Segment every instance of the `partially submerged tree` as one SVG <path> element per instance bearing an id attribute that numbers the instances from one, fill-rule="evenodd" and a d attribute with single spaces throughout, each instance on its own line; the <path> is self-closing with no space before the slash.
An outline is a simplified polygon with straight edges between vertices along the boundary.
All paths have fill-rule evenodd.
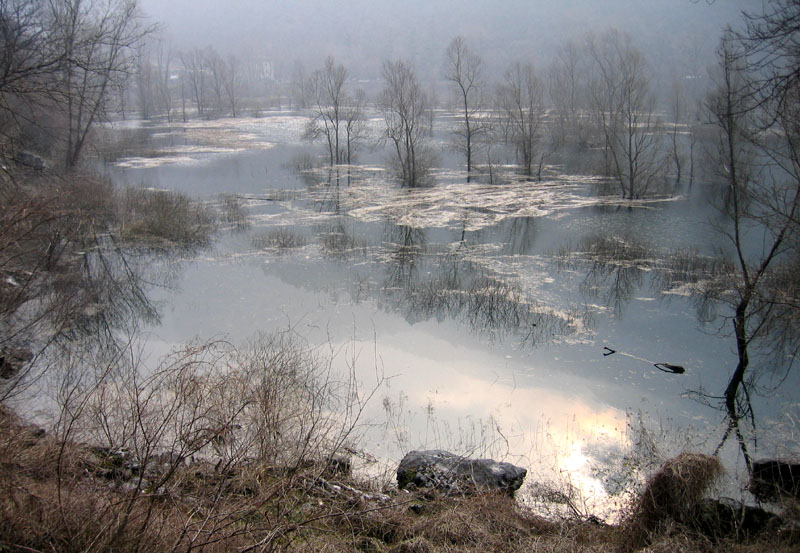
<path id="1" fill-rule="evenodd" d="M 421 185 L 429 169 L 425 142 L 426 138 L 425 118 L 427 101 L 411 65 L 403 61 L 389 61 L 384 64 L 383 71 L 385 86 L 380 97 L 380 105 L 385 121 L 384 139 L 390 142 L 394 149 L 399 175 L 404 185 L 414 187 Z"/>
<path id="2" fill-rule="evenodd" d="M 343 125 L 344 120 L 345 84 L 347 77 L 347 70 L 342 64 L 337 65 L 332 57 L 327 57 L 323 68 L 314 72 L 309 79 L 309 95 L 315 116 L 310 122 L 305 132 L 306 138 L 312 140 L 319 137 L 324 138 L 328 149 L 330 166 L 342 163 L 343 159 L 341 144 L 345 139 Z"/>
<path id="3" fill-rule="evenodd" d="M 751 458 L 741 424 L 748 419 L 756 430 L 751 396 L 761 372 L 750 364 L 755 351 L 774 354 L 772 360 L 788 369 L 799 347 L 800 296 L 796 280 L 797 248 L 800 231 L 800 130 L 798 123 L 800 100 L 797 93 L 778 90 L 786 81 L 782 79 L 762 81 L 751 72 L 746 52 L 729 32 L 723 40 L 719 53 L 720 60 L 716 76 L 716 88 L 708 98 L 707 107 L 719 140 L 717 163 L 724 178 L 725 194 L 721 206 L 730 218 L 730 225 L 722 230 L 733 248 L 734 260 L 728 284 L 708 291 L 711 297 L 730 306 L 738 360 L 724 392 L 723 403 L 729 424 L 719 447 L 733 434 L 737 437 L 746 465 L 751 468 Z"/>
<path id="4" fill-rule="evenodd" d="M 204 51 L 196 48 L 188 52 L 184 52 L 180 54 L 180 59 L 183 66 L 182 97 L 185 104 L 185 95 L 187 92 L 184 88 L 188 88 L 188 92 L 193 97 L 199 117 L 205 117 L 208 110 L 207 101 L 208 91 L 208 87 L 205 68 L 206 64 L 206 55 Z M 184 120 L 185 118 L 185 108 L 184 106 Z"/>
<path id="5" fill-rule="evenodd" d="M 63 109 L 66 120 L 65 140 L 66 144 L 65 164 L 68 169 L 77 165 L 94 125 L 107 116 L 110 107 L 109 101 L 114 91 L 124 87 L 134 68 L 136 48 L 151 29 L 143 25 L 135 0 L 51 0 L 48 4 L 47 24 L 52 26 L 52 33 L 49 39 L 61 57 L 58 67 L 58 83 L 51 92 L 58 105 Z"/>
<path id="6" fill-rule="evenodd" d="M 662 125 L 660 118 L 655 114 L 655 97 L 651 92 L 644 55 L 632 45 L 628 36 L 613 29 L 598 37 L 590 35 L 587 39 L 587 51 L 591 61 L 589 88 L 593 116 L 603 136 L 607 170 L 618 181 L 621 197 L 629 199 L 639 198 L 651 192 L 655 183 L 662 175 L 664 160 L 661 149 Z"/>
<path id="7" fill-rule="evenodd" d="M 518 165 L 525 176 L 536 175 L 541 176 L 541 168 L 545 155 L 539 148 L 544 126 L 545 107 L 543 100 L 543 85 L 535 73 L 532 65 L 516 63 L 507 70 L 497 93 L 497 101 L 502 127 L 505 131 L 506 138 L 514 147 Z"/>
<path id="8" fill-rule="evenodd" d="M 574 144 L 580 147 L 587 147 L 589 142 L 589 126 L 587 122 L 587 112 L 586 99 L 587 93 L 585 80 L 587 75 L 586 58 L 582 49 L 574 42 L 570 41 L 557 51 L 549 69 L 548 80 L 548 88 L 550 104 L 553 109 L 553 119 L 551 123 L 551 133 L 554 138 L 554 147 L 561 147 L 568 144 Z"/>
<path id="9" fill-rule="evenodd" d="M 353 156 L 361 145 L 368 137 L 368 128 L 364 113 L 367 106 L 367 96 L 363 89 L 357 89 L 354 95 L 346 97 L 345 104 L 342 111 L 343 115 L 345 140 L 345 156 L 343 161 L 349 165 L 353 162 Z"/>
<path id="10" fill-rule="evenodd" d="M 460 36 L 453 39 L 447 48 L 444 75 L 446 79 L 452 83 L 457 99 L 460 120 L 454 134 L 456 148 L 465 155 L 467 166 L 467 178 L 469 182 L 473 166 L 474 153 L 476 148 L 476 141 L 486 133 L 487 126 L 481 115 L 485 108 L 483 101 L 483 63 L 480 57 L 473 53 L 468 47 L 464 39 Z"/>

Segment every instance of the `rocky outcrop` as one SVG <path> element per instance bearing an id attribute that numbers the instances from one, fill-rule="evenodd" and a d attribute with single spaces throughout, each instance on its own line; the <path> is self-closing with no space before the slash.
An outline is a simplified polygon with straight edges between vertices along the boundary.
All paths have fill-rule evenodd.
<path id="1" fill-rule="evenodd" d="M 751 476 L 749 484 L 749 489 L 757 499 L 764 501 L 778 501 L 782 497 L 792 497 L 800 500 L 800 463 L 773 459 L 765 459 L 753 462 Z"/>
<path id="2" fill-rule="evenodd" d="M 468 459 L 443 450 L 427 450 L 425 451 L 412 451 L 405 455 L 397 470 L 397 479 L 399 488 L 404 489 L 412 485 L 418 488 L 430 488 L 449 493 L 467 494 L 479 491 L 502 491 L 511 495 L 521 486 L 527 473 L 526 469 L 504 462 L 499 462 L 489 459 Z"/>

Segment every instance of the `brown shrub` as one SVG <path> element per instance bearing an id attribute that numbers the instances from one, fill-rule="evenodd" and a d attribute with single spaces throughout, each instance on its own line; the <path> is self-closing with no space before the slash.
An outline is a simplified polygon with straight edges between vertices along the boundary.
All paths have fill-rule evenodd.
<path id="1" fill-rule="evenodd" d="M 124 238 L 151 245 L 177 246 L 186 248 L 201 247 L 207 245 L 215 228 L 215 220 L 212 212 L 203 205 L 178 192 L 140 188 L 127 188 L 121 193 L 120 204 L 120 215 L 121 233 Z"/>
<path id="2" fill-rule="evenodd" d="M 651 476 L 636 503 L 631 514 L 622 524 L 623 536 L 621 546 L 623 550 L 629 551 L 647 544 L 653 535 L 666 531 L 670 524 L 684 525 L 688 523 L 704 494 L 724 470 L 718 458 L 702 454 L 690 453 L 683 453 L 675 458 L 667 461 L 656 473 Z"/>

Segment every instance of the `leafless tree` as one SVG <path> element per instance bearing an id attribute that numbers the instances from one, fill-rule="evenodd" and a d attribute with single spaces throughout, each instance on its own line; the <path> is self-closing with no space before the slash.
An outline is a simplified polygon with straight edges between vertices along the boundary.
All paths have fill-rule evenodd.
<path id="1" fill-rule="evenodd" d="M 379 102 L 385 121 L 384 139 L 389 141 L 395 152 L 399 175 L 404 185 L 414 187 L 422 185 L 429 168 L 425 141 L 426 137 L 425 119 L 427 100 L 411 65 L 404 61 L 389 61 L 384 64 L 383 73 L 385 84 Z"/>
<path id="2" fill-rule="evenodd" d="M 172 110 L 173 100 L 172 83 L 171 64 L 173 60 L 171 51 L 164 40 L 157 40 L 153 50 L 155 50 L 156 94 L 159 106 L 167 117 L 168 122 L 172 122 Z"/>
<path id="3" fill-rule="evenodd" d="M 742 46 L 741 56 L 747 59 L 750 66 L 753 70 L 754 92 L 758 94 L 760 101 L 772 101 L 780 106 L 785 103 L 791 103 L 800 82 L 800 65 L 797 60 L 800 59 L 800 0 L 772 0 L 765 4 L 763 13 L 745 12 L 746 31 L 738 34 L 737 37 Z"/>
<path id="4" fill-rule="evenodd" d="M 28 105 L 43 101 L 43 92 L 50 88 L 50 83 L 56 79 L 56 73 L 64 61 L 65 53 L 54 46 L 51 34 L 52 28 L 44 24 L 47 17 L 46 5 L 39 0 L 4 0 L 0 5 L 0 107 L 10 119 L 25 117 L 19 105 Z M 3 133 L 8 133 L 8 129 L 3 129 Z"/>
<path id="5" fill-rule="evenodd" d="M 206 55 L 204 51 L 196 48 L 188 52 L 180 53 L 180 59 L 183 66 L 183 74 L 185 78 L 185 86 L 189 86 L 189 92 L 194 99 L 196 108 L 200 117 L 206 117 L 208 109 L 207 101 L 208 91 L 208 85 L 206 75 Z M 185 92 L 182 96 L 185 102 Z M 184 107 L 184 119 L 186 118 Z"/>
<path id="6" fill-rule="evenodd" d="M 230 55 L 225 62 L 222 73 L 222 85 L 227 101 L 229 105 L 232 117 L 237 117 L 237 106 L 240 83 L 239 65 L 239 61 L 234 55 Z"/>
<path id="7" fill-rule="evenodd" d="M 140 113 L 143 119 L 148 119 L 152 116 L 155 102 L 154 82 L 157 76 L 150 58 L 150 52 L 149 47 L 145 46 L 139 49 L 137 58 L 136 77 L 135 81 L 136 85 L 136 96 L 138 101 Z"/>
<path id="8" fill-rule="evenodd" d="M 349 165 L 352 163 L 354 154 L 360 146 L 368 137 L 368 128 L 364 113 L 367 105 L 367 96 L 363 89 L 357 89 L 355 93 L 351 96 L 347 95 L 343 111 L 343 115 L 345 139 L 345 157 L 344 161 Z"/>
<path id="9" fill-rule="evenodd" d="M 293 66 L 291 81 L 291 91 L 295 107 L 301 109 L 306 109 L 308 106 L 308 101 L 307 97 L 308 85 L 306 71 L 303 63 L 296 59 Z"/>
<path id="10" fill-rule="evenodd" d="M 445 69 L 444 74 L 445 78 L 453 84 L 460 116 L 458 128 L 454 133 L 456 148 L 465 155 L 467 164 L 467 178 L 469 183 L 473 165 L 473 156 L 477 140 L 486 133 L 487 126 L 481 116 L 485 109 L 483 94 L 483 63 L 480 57 L 472 52 L 468 47 L 465 40 L 459 36 L 451 41 L 446 51 Z"/>
<path id="11" fill-rule="evenodd" d="M 342 64 L 337 65 L 332 57 L 327 57 L 323 68 L 314 72 L 309 79 L 309 93 L 315 116 L 309 123 L 304 136 L 311 140 L 320 137 L 324 138 L 328 148 L 330 165 L 341 164 L 343 160 L 341 144 L 345 139 L 343 126 L 344 118 L 345 84 L 347 77 L 347 70 Z"/>
<path id="12" fill-rule="evenodd" d="M 675 186 L 680 185 L 682 178 L 686 155 L 684 141 L 682 135 L 692 131 L 687 124 L 687 102 L 684 88 L 682 84 L 679 80 L 674 80 L 671 89 L 670 108 L 672 119 L 669 131 L 670 146 L 672 160 L 675 172 Z"/>
<path id="13" fill-rule="evenodd" d="M 518 163 L 523 173 L 528 176 L 534 175 L 535 159 L 538 153 L 541 162 L 544 158 L 544 152 L 538 151 L 543 132 L 545 109 L 543 98 L 543 86 L 541 80 L 537 77 L 531 64 L 516 63 L 507 70 L 502 83 L 498 89 L 498 109 L 503 120 L 503 124 L 508 134 L 508 139 L 514 146 Z M 539 172 L 542 164 L 539 163 Z"/>
<path id="14" fill-rule="evenodd" d="M 213 107 L 214 115 L 217 116 L 223 112 L 224 96 L 223 87 L 225 68 L 225 62 L 213 47 L 213 45 L 206 48 L 204 60 L 204 69 L 209 77 L 208 82 L 210 91 L 213 95 Z"/>
<path id="15" fill-rule="evenodd" d="M 109 110 L 109 100 L 115 89 L 123 88 L 133 70 L 135 62 L 135 49 L 153 29 L 143 25 L 135 0 L 50 0 L 48 4 L 47 23 L 52 26 L 51 40 L 63 57 L 59 66 L 59 82 L 52 94 L 63 109 L 66 120 L 66 147 L 65 164 L 68 169 L 77 165 L 94 125 L 105 117 Z"/>
<path id="16" fill-rule="evenodd" d="M 662 123 L 655 113 L 655 97 L 651 92 L 644 55 L 632 45 L 629 37 L 613 29 L 598 37 L 589 34 L 586 41 L 587 51 L 591 61 L 589 88 L 593 114 L 603 135 L 608 168 L 619 184 L 622 197 L 630 199 L 639 198 L 647 194 L 662 174 L 665 159 L 661 150 Z"/>
<path id="17" fill-rule="evenodd" d="M 729 32 L 723 39 L 719 52 L 719 65 L 714 75 L 716 87 L 707 99 L 707 108 L 717 132 L 718 146 L 715 158 L 726 192 L 719 205 L 729 217 L 730 224 L 719 229 L 733 247 L 734 259 L 728 282 L 708 291 L 713 299 L 728 306 L 736 342 L 737 364 L 731 375 L 722 399 L 729 424 L 719 447 L 733 434 L 737 439 L 749 470 L 751 459 L 742 425 L 749 420 L 755 431 L 755 417 L 751 400 L 760 372 L 750 365 L 756 343 L 761 352 L 772 350 L 781 365 L 785 364 L 785 355 L 794 356 L 798 346 L 798 322 L 800 315 L 796 279 L 786 278 L 796 270 L 793 259 L 800 229 L 800 160 L 796 146 L 798 142 L 798 98 L 776 90 L 763 97 L 760 92 L 763 82 L 758 74 L 753 79 L 740 43 Z M 772 121 L 773 132 L 765 133 L 758 122 Z M 762 247 L 748 247 L 747 243 L 754 236 Z M 782 79 L 774 82 L 779 87 Z"/>
<path id="18" fill-rule="evenodd" d="M 575 42 L 569 41 L 557 51 L 549 69 L 549 77 L 548 88 L 550 103 L 554 109 L 553 129 L 554 145 L 557 148 L 571 142 L 581 147 L 588 147 L 589 135 L 588 137 L 589 126 L 586 121 L 588 111 L 586 103 L 586 90 L 587 84 L 585 80 L 588 72 L 585 53 Z"/>

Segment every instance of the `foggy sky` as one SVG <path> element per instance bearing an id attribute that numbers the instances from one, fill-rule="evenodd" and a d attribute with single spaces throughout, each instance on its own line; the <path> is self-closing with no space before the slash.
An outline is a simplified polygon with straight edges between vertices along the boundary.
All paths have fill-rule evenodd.
<path id="1" fill-rule="evenodd" d="M 296 60 L 311 68 L 319 66 L 328 54 L 347 66 L 354 77 L 377 78 L 383 61 L 401 58 L 413 62 L 424 77 L 440 74 L 445 45 L 455 36 L 461 35 L 498 75 L 512 61 L 530 61 L 539 66 L 547 65 L 555 48 L 568 39 L 577 38 L 590 30 L 600 32 L 612 26 L 631 34 L 636 45 L 645 52 L 652 66 L 663 72 L 692 74 L 706 70 L 725 24 L 739 24 L 741 10 L 759 11 L 762 0 L 718 0 L 709 5 L 707 0 L 269 0 L 139 0 L 143 11 L 162 25 L 163 32 L 175 50 L 212 45 L 220 53 L 240 56 L 257 55 L 272 60 L 280 77 L 285 77 Z"/>

